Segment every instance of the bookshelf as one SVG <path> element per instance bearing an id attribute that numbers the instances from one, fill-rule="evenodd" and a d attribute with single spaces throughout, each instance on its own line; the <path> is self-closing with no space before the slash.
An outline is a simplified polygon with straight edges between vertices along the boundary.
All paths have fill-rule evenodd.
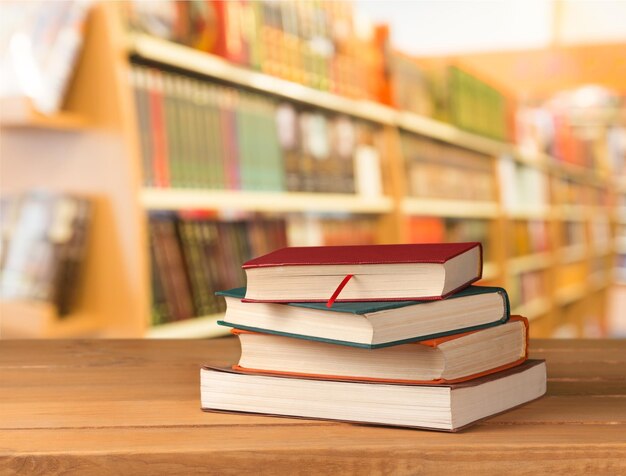
<path id="1" fill-rule="evenodd" d="M 596 172 L 560 163 L 545 154 L 527 154 L 515 145 L 483 137 L 411 112 L 400 111 L 369 101 L 342 97 L 238 66 L 217 57 L 181 45 L 124 30 L 113 2 L 97 4 L 89 17 L 84 51 L 63 112 L 56 117 L 43 119 L 29 114 L 25 120 L 2 122 L 2 134 L 9 137 L 10 151 L 29 156 L 23 164 L 17 161 L 5 170 L 9 178 L 18 177 L 11 188 L 17 190 L 44 185 L 59 189 L 84 193 L 94 198 L 97 206 L 82 298 L 75 314 L 62 320 L 48 312 L 47 330 L 30 334 L 59 336 L 85 333 L 121 337 L 210 337 L 224 333 L 214 324 L 220 315 L 210 315 L 151 327 L 149 318 L 150 282 L 147 215 L 149 211 L 199 209 L 279 214 L 312 213 L 371 216 L 376 221 L 380 242 L 393 243 L 408 241 L 410 217 L 435 217 L 485 222 L 492 254 L 485 264 L 482 283 L 507 286 L 523 274 L 538 273 L 547 284 L 541 296 L 515 303 L 514 310 L 538 321 L 543 333 L 571 323 L 579 329 L 586 310 L 599 304 L 613 279 L 611 272 L 595 271 L 586 281 L 557 286 L 557 267 L 564 264 L 591 266 L 593 258 L 604 257 L 612 261 L 615 248 L 623 252 L 624 243 L 611 240 L 601 250 L 590 242 L 590 221 L 597 210 L 588 204 L 557 205 L 551 180 L 566 178 L 586 187 L 614 188 L 615 192 L 626 193 L 624 181 L 615 184 Z M 240 190 L 172 189 L 145 186 L 142 177 L 141 141 L 130 78 L 131 61 L 136 60 L 190 73 L 196 77 L 369 122 L 380 128 L 385 156 L 381 161 L 384 195 L 373 197 L 351 193 L 271 192 Z M 494 196 L 492 200 L 466 200 L 409 196 L 406 170 L 407 162 L 401 145 L 402 133 L 480 155 L 490 171 Z M 517 165 L 546 174 L 549 189 L 547 203 L 511 207 L 502 200 L 503 185 L 497 171 L 499 157 L 508 157 Z M 550 236 L 548 250 L 514 255 L 506 248 L 515 222 L 544 222 Z M 62 178 L 38 158 L 46 155 L 48 140 L 72 152 L 59 160 L 67 172 Z M 566 221 L 581 222 L 586 241 L 576 245 L 562 244 L 557 226 Z M 618 212 L 613 227 L 620 221 Z"/>
<path id="2" fill-rule="evenodd" d="M 217 321 L 223 316 L 219 314 L 214 315 L 204 316 L 177 322 L 174 322 L 152 327 L 146 331 L 146 337 L 158 339 L 204 338 L 218 337 L 229 334 L 228 329 L 218 325 Z"/>
<path id="3" fill-rule="evenodd" d="M 329 194 L 294 192 L 253 192 L 245 191 L 161 189 L 151 188 L 143 188 L 140 193 L 140 199 L 143 206 L 148 210 L 176 210 L 198 208 L 217 210 L 236 210 L 256 212 L 273 212 L 280 213 L 309 211 L 313 212 L 342 213 L 361 213 L 368 214 L 389 213 L 394 205 L 389 197 L 369 197 L 352 194 Z"/>
<path id="4" fill-rule="evenodd" d="M 83 130 L 89 127 L 88 120 L 80 114 L 72 111 L 64 110 L 50 116 L 40 113 L 33 108 L 29 99 L 24 97 L 10 97 L 0 99 L 0 127 L 5 128 L 42 129 L 64 131 L 78 131 Z"/>

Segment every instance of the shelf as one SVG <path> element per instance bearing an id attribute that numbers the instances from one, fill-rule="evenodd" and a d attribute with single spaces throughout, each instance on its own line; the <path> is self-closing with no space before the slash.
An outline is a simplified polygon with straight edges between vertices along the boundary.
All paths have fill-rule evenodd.
<path id="1" fill-rule="evenodd" d="M 547 207 L 529 207 L 525 208 L 519 208 L 504 210 L 504 214 L 507 218 L 511 219 L 530 220 L 546 220 L 550 219 L 552 215 L 550 209 Z"/>
<path id="2" fill-rule="evenodd" d="M 402 203 L 402 209 L 404 213 L 412 215 L 440 216 L 449 217 L 478 218 L 494 218 L 498 216 L 499 212 L 498 202 L 461 200 L 431 199 L 421 198 L 405 198 Z"/>
<path id="3" fill-rule="evenodd" d="M 549 301 L 546 298 L 540 297 L 518 306 L 511 311 L 511 315 L 521 315 L 528 318 L 529 320 L 533 320 L 549 311 L 550 307 Z"/>
<path id="4" fill-rule="evenodd" d="M 129 38 L 129 50 L 130 54 L 152 61 L 215 78 L 243 87 L 295 101 L 308 104 L 335 112 L 345 114 L 383 124 L 393 125 L 396 111 L 390 108 L 371 101 L 351 99 L 305 86 L 235 65 L 219 57 L 192 48 L 142 34 L 131 34 Z"/>
<path id="5" fill-rule="evenodd" d="M 239 86 L 332 111 L 353 116 L 381 124 L 397 126 L 407 131 L 438 139 L 455 145 L 493 156 L 508 154 L 516 160 L 532 166 L 543 167 L 547 161 L 545 156 L 539 154 L 531 157 L 523 153 L 514 145 L 468 132 L 446 123 L 408 112 L 401 112 L 370 100 L 357 100 L 322 91 L 236 65 L 222 58 L 182 45 L 143 34 L 135 33 L 128 35 L 128 50 L 130 54 L 146 60 L 215 78 Z"/>
<path id="6" fill-rule="evenodd" d="M 559 262 L 562 264 L 566 264 L 584 260 L 587 252 L 586 245 L 582 244 L 577 244 L 561 248 L 559 251 Z"/>
<path id="7" fill-rule="evenodd" d="M 225 336 L 230 334 L 230 328 L 218 325 L 216 321 L 223 318 L 222 314 L 194 318 L 160 325 L 152 327 L 147 331 L 146 337 L 151 338 L 164 339 L 173 338 L 171 339 L 190 338 L 211 338 Z"/>
<path id="8" fill-rule="evenodd" d="M 603 177 L 599 175 L 592 169 L 579 165 L 562 162 L 557 159 L 549 157 L 548 165 L 551 171 L 563 176 L 566 176 L 579 182 L 594 185 L 599 185 L 603 186 L 606 185 L 607 177 Z"/>
<path id="9" fill-rule="evenodd" d="M 423 116 L 408 112 L 397 112 L 397 125 L 401 128 L 407 131 L 433 138 L 489 155 L 496 156 L 510 151 L 510 146 L 502 142 L 464 131 L 452 125 L 445 123 Z"/>
<path id="10" fill-rule="evenodd" d="M 140 192 L 141 203 L 149 210 L 170 210 L 193 209 L 226 210 L 252 211 L 259 212 L 313 212 L 336 213 L 384 213 L 392 210 L 392 200 L 388 197 L 379 197 L 375 198 L 350 194 L 332 194 L 293 192 L 259 192 L 214 190 L 216 191 L 197 190 L 165 189 L 145 188 Z"/>
<path id="11" fill-rule="evenodd" d="M 550 252 L 542 252 L 511 258 L 508 260 L 509 274 L 517 274 L 525 272 L 547 268 L 552 265 L 552 258 Z"/>
<path id="12" fill-rule="evenodd" d="M 84 337 L 97 335 L 101 329 L 98 321 L 94 316 L 81 314 L 74 314 L 58 317 L 56 308 L 49 303 L 40 301 L 16 300 L 4 300 L 0 301 L 0 338 L 33 338 L 37 337 L 54 338 L 63 338 Z"/>
<path id="13" fill-rule="evenodd" d="M 53 115 L 48 116 L 38 112 L 34 109 L 27 98 L 20 97 L 0 98 L 0 127 L 5 128 L 12 128 L 16 129 L 21 128 L 44 129 L 75 131 L 84 129 L 88 127 L 88 123 L 86 119 L 78 114 L 67 111 L 61 111 Z"/>
<path id="14" fill-rule="evenodd" d="M 586 295 L 587 290 L 585 284 L 575 284 L 557 290 L 555 294 L 556 301 L 559 306 L 563 306 L 569 304 L 582 298 Z"/>
<path id="15" fill-rule="evenodd" d="M 582 222 L 586 221 L 589 216 L 590 212 L 590 207 L 583 205 L 560 205 L 554 207 L 554 211 L 553 213 L 554 217 L 560 220 L 565 221 L 575 221 Z"/>

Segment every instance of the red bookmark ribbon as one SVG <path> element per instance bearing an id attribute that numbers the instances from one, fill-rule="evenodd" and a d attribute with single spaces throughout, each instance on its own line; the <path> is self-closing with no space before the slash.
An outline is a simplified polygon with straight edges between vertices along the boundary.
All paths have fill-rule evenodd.
<path id="1" fill-rule="evenodd" d="M 352 274 L 347 274 L 338 286 L 328 301 L 327 300 L 326 306 L 327 308 L 331 308 L 337 298 L 343 289 L 349 281 L 353 276 Z"/>

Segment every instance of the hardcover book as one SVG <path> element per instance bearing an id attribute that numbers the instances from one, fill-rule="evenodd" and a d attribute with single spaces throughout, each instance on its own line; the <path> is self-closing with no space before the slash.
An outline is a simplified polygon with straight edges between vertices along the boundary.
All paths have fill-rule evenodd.
<path id="1" fill-rule="evenodd" d="M 527 358 L 528 320 L 520 316 L 512 316 L 509 322 L 495 327 L 424 341 L 371 350 L 287 337 L 237 330 L 231 331 L 240 337 L 241 357 L 234 369 L 249 373 L 284 374 L 304 377 L 311 376 L 330 379 L 369 380 L 373 381 L 440 384 L 461 382 L 500 371 L 521 364 Z"/>
<path id="2" fill-rule="evenodd" d="M 233 370 L 205 367 L 201 369 L 201 405 L 203 410 L 250 413 L 407 427 L 446 431 L 458 431 L 478 421 L 500 413 L 541 397 L 546 392 L 546 369 L 544 360 L 529 360 L 517 367 L 462 383 L 443 385 L 429 385 L 378 383 L 363 381 L 332 380 L 242 373 Z"/>
<path id="3" fill-rule="evenodd" d="M 241 329 L 288 336 L 366 348 L 376 348 L 429 339 L 494 326 L 507 321 L 510 313 L 508 296 L 504 289 L 495 287 L 471 286 L 443 300 L 431 301 L 395 301 L 336 303 L 329 309 L 324 303 L 285 303 L 241 302 L 246 292 L 244 287 L 216 293 L 226 298 L 227 310 L 224 319 L 219 324 Z"/>
<path id="4" fill-rule="evenodd" d="M 347 301 L 433 300 L 444 298 L 464 288 L 482 276 L 482 245 L 477 242 L 465 243 L 410 244 L 394 245 L 304 247 L 283 248 L 244 263 L 247 279 L 246 301 L 267 302 L 325 301 L 329 303 Z"/>

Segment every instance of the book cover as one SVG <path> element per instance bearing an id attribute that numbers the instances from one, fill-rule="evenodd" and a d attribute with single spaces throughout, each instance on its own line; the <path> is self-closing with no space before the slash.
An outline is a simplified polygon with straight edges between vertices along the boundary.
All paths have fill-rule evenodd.
<path id="1" fill-rule="evenodd" d="M 233 365 L 232 369 L 238 372 L 256 374 L 279 375 L 327 380 L 343 380 L 388 383 L 411 384 L 422 384 L 443 385 L 464 382 L 485 376 L 515 367 L 525 362 L 528 357 L 529 333 L 529 324 L 527 318 L 520 316 L 511 316 L 509 322 L 522 322 L 525 328 L 525 343 L 524 354 L 517 360 L 486 370 L 455 379 L 446 379 L 442 378 L 430 380 L 412 380 L 368 377 L 355 377 L 332 375 L 328 375 L 283 371 L 251 368 L 247 367 L 243 367 L 237 364 Z M 410 345 L 421 345 L 434 348 L 438 347 L 442 344 L 455 340 L 480 331 L 476 330 L 468 331 L 426 340 L 412 342 Z M 259 334 L 256 332 L 233 328 L 230 332 L 235 335 L 246 334 Z"/>
<path id="2" fill-rule="evenodd" d="M 395 386 L 408 387 L 429 387 L 436 388 L 449 387 L 451 393 L 465 388 L 478 387 L 502 379 L 515 378 L 520 374 L 531 371 L 536 373 L 536 380 L 543 379 L 543 384 L 536 389 L 526 388 L 523 392 L 519 392 L 514 400 L 507 405 L 502 402 L 493 402 L 492 412 L 486 411 L 483 416 L 458 427 L 449 428 L 430 426 L 420 426 L 379 421 L 373 421 L 327 418 L 291 412 L 279 413 L 259 411 L 254 411 L 253 407 L 249 407 L 245 410 L 219 408 L 202 404 L 202 410 L 208 412 L 218 412 L 240 414 L 255 414 L 267 416 L 309 419 L 373 425 L 409 428 L 451 432 L 461 431 L 478 422 L 513 409 L 542 397 L 545 393 L 545 360 L 530 359 L 520 365 L 497 373 L 477 378 L 466 382 L 437 385 L 414 383 L 374 383 L 366 381 L 354 381 L 341 379 L 331 380 L 339 385 L 348 384 L 354 386 L 353 393 L 357 395 L 361 386 L 381 385 L 388 386 L 390 393 Z M 201 375 L 208 375 L 213 372 L 222 372 L 237 375 L 245 378 L 252 375 L 228 368 L 220 368 L 205 366 L 201 368 Z M 299 377 L 283 375 L 279 376 L 269 374 L 262 377 L 269 379 L 278 379 L 277 383 L 282 379 L 296 379 L 306 382 L 320 379 Z M 539 365 L 542 369 L 536 369 Z"/>
<path id="3" fill-rule="evenodd" d="M 244 269 L 263 267 L 314 265 L 384 264 L 417 263 L 443 263 L 478 246 L 482 257 L 482 245 L 477 242 L 465 243 L 408 244 L 387 245 L 333 246 L 307 247 L 289 247 L 280 249 L 268 254 L 248 261 L 243 264 Z"/>
<path id="4" fill-rule="evenodd" d="M 452 330 L 426 335 L 377 344 L 368 344 L 289 333 L 234 324 L 224 320 L 219 320 L 218 325 L 251 331 L 298 338 L 368 349 L 373 349 L 426 340 L 439 338 L 470 331 L 491 327 L 508 321 L 510 316 L 510 305 L 507 293 L 503 288 L 482 286 L 470 286 L 446 298 L 446 300 L 459 298 L 465 296 L 495 292 L 500 294 L 503 300 L 503 316 L 499 319 L 485 324 Z M 433 301 L 370 301 L 364 302 L 344 302 L 336 303 L 330 308 L 326 307 L 325 303 L 317 302 L 301 302 L 283 303 L 277 304 L 332 312 L 340 312 L 360 315 L 409 306 L 426 304 Z M 243 300 L 247 288 L 242 287 L 224 291 L 220 291 L 215 294 Z"/>

